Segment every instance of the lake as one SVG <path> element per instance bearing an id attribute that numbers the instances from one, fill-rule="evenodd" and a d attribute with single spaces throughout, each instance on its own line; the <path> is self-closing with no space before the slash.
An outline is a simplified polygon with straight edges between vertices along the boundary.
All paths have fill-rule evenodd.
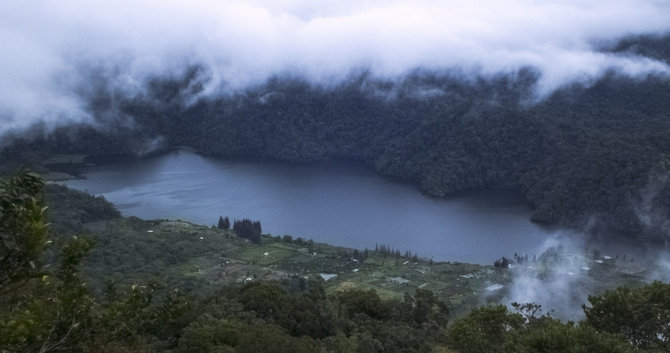
<path id="1" fill-rule="evenodd" d="M 385 179 L 363 164 L 348 162 L 328 162 L 312 164 L 292 164 L 263 161 L 230 160 L 207 157 L 184 151 L 178 151 L 161 156 L 89 167 L 83 173 L 86 179 L 68 181 L 67 186 L 104 197 L 115 204 L 125 216 L 135 216 L 146 219 L 166 218 L 186 220 L 205 225 L 216 224 L 220 215 L 235 219 L 248 218 L 261 221 L 264 233 L 297 237 L 348 247 L 374 249 L 376 244 L 385 244 L 404 252 L 408 250 L 421 256 L 437 260 L 492 264 L 495 259 L 515 254 L 534 254 L 549 235 L 548 231 L 530 222 L 530 210 L 520 195 L 502 191 L 481 191 L 447 199 L 435 198 L 422 193 L 413 185 Z"/>

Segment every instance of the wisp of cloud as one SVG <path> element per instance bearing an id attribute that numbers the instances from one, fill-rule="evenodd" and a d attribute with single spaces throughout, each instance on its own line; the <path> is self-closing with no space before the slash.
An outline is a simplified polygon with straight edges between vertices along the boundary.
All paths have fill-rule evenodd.
<path id="1" fill-rule="evenodd" d="M 670 1 L 546 0 L 468 1 L 408 0 L 328 1 L 284 0 L 280 1 L 198 0 L 86 2 L 72 0 L 52 1 L 29 1 L 7 0 L 0 4 L 0 119 L 0 131 L 23 127 L 38 119 L 51 123 L 67 120 L 86 120 L 88 115 L 79 94 L 88 84 L 84 70 L 104 73 L 116 88 L 129 94 L 142 91 L 148 77 L 178 76 L 194 64 L 202 67 L 207 76 L 204 94 L 213 95 L 246 88 L 276 75 L 296 75 L 317 85 L 329 86 L 342 81 L 354 70 L 364 70 L 381 79 L 397 79 L 417 69 L 446 73 L 466 79 L 513 74 L 526 67 L 538 71 L 537 93 L 542 96 L 570 82 L 589 83 L 611 69 L 632 77 L 670 73 L 667 63 L 631 54 L 618 54 L 599 50 L 627 36 L 667 34 L 670 29 Z"/>

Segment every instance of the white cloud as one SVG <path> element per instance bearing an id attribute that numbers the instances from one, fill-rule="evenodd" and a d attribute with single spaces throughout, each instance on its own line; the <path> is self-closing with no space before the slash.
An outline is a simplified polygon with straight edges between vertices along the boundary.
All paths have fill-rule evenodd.
<path id="1" fill-rule="evenodd" d="M 24 125 L 34 118 L 79 118 L 84 115 L 79 102 L 70 92 L 81 83 L 77 68 L 83 65 L 114 71 L 120 87 L 135 89 L 149 75 L 177 74 L 188 63 L 204 64 L 212 76 L 213 90 L 223 83 L 235 89 L 259 82 L 273 74 L 291 72 L 321 83 L 343 78 L 354 69 L 364 68 L 381 77 L 394 78 L 418 67 L 434 70 L 451 70 L 466 74 L 489 75 L 514 72 L 525 66 L 535 67 L 541 74 L 538 89 L 548 92 L 567 82 L 592 80 L 608 69 L 616 69 L 629 76 L 670 71 L 667 65 L 650 59 L 597 52 L 597 47 L 629 35 L 667 33 L 670 29 L 670 1 L 608 0 L 540 0 L 475 1 L 453 0 L 340 1 L 274 0 L 228 1 L 202 0 L 140 1 L 122 0 L 102 2 L 69 0 L 53 1 L 26 1 L 6 0 L 0 3 L 0 97 L 0 117 L 4 128 Z"/>

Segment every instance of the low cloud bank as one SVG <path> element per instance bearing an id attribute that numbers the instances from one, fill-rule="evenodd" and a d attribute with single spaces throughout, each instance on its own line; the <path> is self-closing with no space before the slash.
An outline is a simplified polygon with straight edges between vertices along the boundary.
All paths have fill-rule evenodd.
<path id="1" fill-rule="evenodd" d="M 81 93 L 88 88 L 91 71 L 108 78 L 115 88 L 131 95 L 144 89 L 148 78 L 178 76 L 193 65 L 202 66 L 206 85 L 202 94 L 215 95 L 245 88 L 277 75 L 295 75 L 318 85 L 329 86 L 337 84 L 359 69 L 381 79 L 397 79 L 417 69 L 468 79 L 516 74 L 520 69 L 531 68 L 539 73 L 535 89 L 540 97 L 567 83 L 577 82 L 587 84 L 611 69 L 636 78 L 652 74 L 669 74 L 670 68 L 664 62 L 630 53 L 614 53 L 602 50 L 627 36 L 667 34 L 670 29 L 670 3 L 663 1 L 554 0 L 550 1 L 522 0 L 468 2 L 459 0 L 329 1 L 284 0 L 280 1 L 201 0 L 86 2 L 72 0 L 27 2 L 10 0 L 0 3 L 0 77 L 0 130 L 25 126 L 40 118 L 49 124 L 65 120 L 84 120 L 89 117 Z"/>

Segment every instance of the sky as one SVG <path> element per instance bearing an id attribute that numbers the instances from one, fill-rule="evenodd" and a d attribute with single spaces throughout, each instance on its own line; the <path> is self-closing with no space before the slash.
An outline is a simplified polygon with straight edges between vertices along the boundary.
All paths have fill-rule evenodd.
<path id="1" fill-rule="evenodd" d="M 670 33 L 670 0 L 440 0 L 320 0 L 218 0 L 145 0 L 85 1 L 75 0 L 41 1 L 2 0 L 0 4 L 0 122 L 0 132 L 27 126 L 38 119 L 52 123 L 88 119 L 81 93 L 90 87 L 86 72 L 101 72 L 117 88 L 129 94 L 141 92 L 148 78 L 178 76 L 190 65 L 200 65 L 208 76 L 205 94 L 216 95 L 225 90 L 239 90 L 262 82 L 273 75 L 292 74 L 319 85 L 335 85 L 357 70 L 368 70 L 375 78 L 399 79 L 416 69 L 456 74 L 466 78 L 512 74 L 530 66 L 540 74 L 536 88 L 542 96 L 568 83 L 579 82 L 588 84 L 608 70 L 615 70 L 628 76 L 669 75 L 670 69 L 665 63 L 629 54 L 610 54 L 599 50 L 627 36 L 640 35 L 661 35 Z"/>

